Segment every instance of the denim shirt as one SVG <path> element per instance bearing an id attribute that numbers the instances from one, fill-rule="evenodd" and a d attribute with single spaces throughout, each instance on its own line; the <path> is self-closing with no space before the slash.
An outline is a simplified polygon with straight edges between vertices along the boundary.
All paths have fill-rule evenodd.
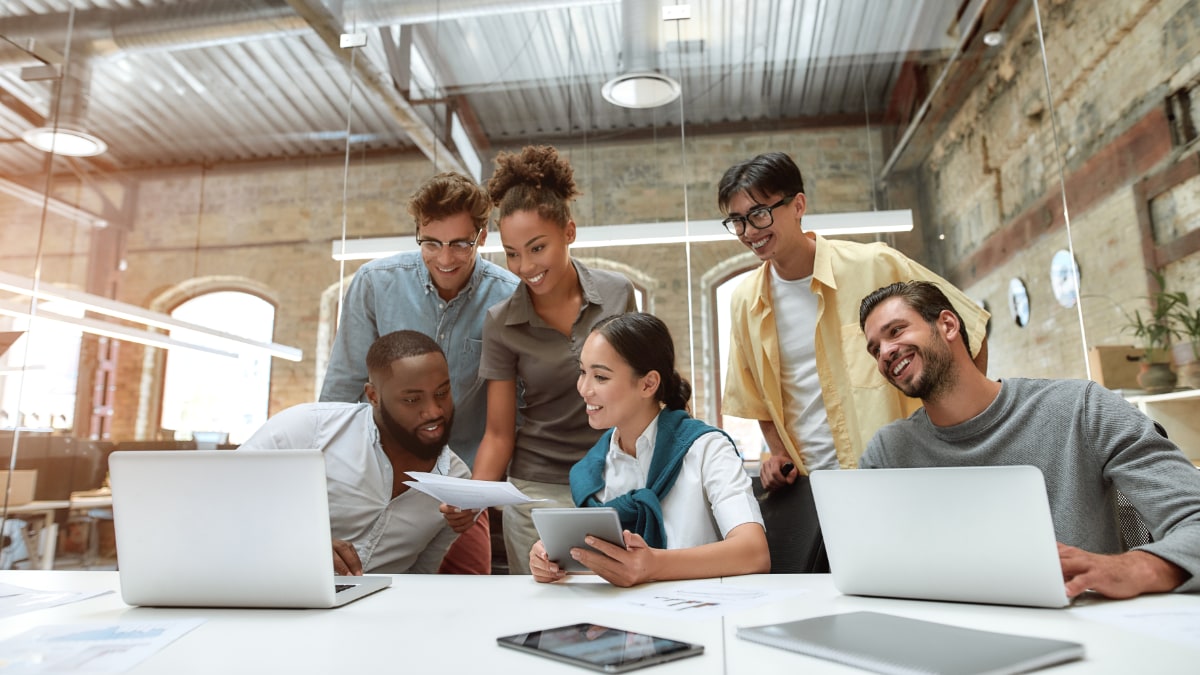
<path id="1" fill-rule="evenodd" d="M 364 386 L 368 379 L 366 355 L 371 345 L 379 336 L 398 330 L 417 330 L 435 339 L 445 352 L 449 365 L 455 414 L 448 446 L 471 467 L 486 426 L 486 385 L 478 376 L 484 318 L 489 307 L 511 296 L 519 284 L 516 277 L 494 263 L 478 258 L 468 284 L 450 302 L 441 298 L 418 251 L 411 251 L 368 262 L 359 269 L 350 284 L 344 299 L 340 325 L 337 331 L 319 401 L 365 401 Z"/>

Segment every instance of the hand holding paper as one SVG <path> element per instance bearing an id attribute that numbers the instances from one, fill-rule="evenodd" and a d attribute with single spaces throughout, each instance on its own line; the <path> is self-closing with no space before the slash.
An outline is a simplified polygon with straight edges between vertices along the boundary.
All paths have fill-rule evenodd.
<path id="1" fill-rule="evenodd" d="M 440 501 L 464 510 L 472 510 L 495 506 L 544 501 L 544 499 L 531 499 L 508 482 L 484 481 L 458 478 L 423 472 L 410 472 L 406 474 L 415 480 L 403 482 L 412 488 L 429 495 Z"/>

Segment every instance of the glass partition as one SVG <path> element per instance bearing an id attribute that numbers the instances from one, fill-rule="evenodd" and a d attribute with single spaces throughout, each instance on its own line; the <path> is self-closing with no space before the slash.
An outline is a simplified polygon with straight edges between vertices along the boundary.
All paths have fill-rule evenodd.
<path id="1" fill-rule="evenodd" d="M 249 361 L 271 353 L 267 413 L 315 399 L 323 377 L 343 289 L 365 258 L 335 259 L 336 248 L 411 245 L 414 229 L 404 204 L 419 184 L 439 170 L 456 169 L 486 181 L 497 153 L 531 144 L 553 144 L 571 161 L 583 195 L 571 208 L 581 229 L 623 225 L 622 236 L 670 235 L 674 240 L 577 247 L 573 253 L 587 264 L 624 273 L 644 292 L 644 308 L 666 319 L 676 340 L 680 368 L 694 385 L 693 413 L 719 425 L 725 330 L 720 317 L 730 281 L 760 263 L 736 238 L 720 235 L 715 183 L 728 166 L 770 149 L 791 153 L 804 173 L 812 216 L 911 210 L 912 232 L 856 236 L 888 243 L 953 281 L 995 313 L 990 341 L 991 376 L 1086 376 L 1085 347 L 1132 343 L 1123 330 L 1125 313 L 1144 305 L 1148 268 L 1164 270 L 1169 288 L 1193 291 L 1200 276 L 1187 157 L 1194 156 L 1197 37 L 1182 29 L 1190 4 L 1176 0 L 1135 12 L 1118 0 L 1037 7 L 1032 1 L 747 2 L 644 3 L 688 17 L 632 28 L 620 2 L 605 0 L 508 3 L 461 0 L 434 3 L 204 0 L 195 2 L 72 3 L 69 10 L 28 2 L 8 3 L 0 16 L 0 192 L 0 330 L 15 333 L 0 363 L 0 444 L 11 468 L 32 466 L 35 444 L 73 443 L 94 460 L 77 483 L 47 458 L 37 480 L 56 495 L 101 484 L 106 454 L 123 443 L 187 443 L 213 428 L 188 429 L 163 403 L 171 359 L 187 350 Z M 187 301 L 228 291 L 255 297 L 274 310 L 273 334 L 266 338 L 230 325 L 171 317 Z M 645 65 L 679 83 L 679 98 L 651 109 L 619 108 L 601 90 L 631 63 Z M 1071 211 L 1082 308 L 1060 306 L 1051 293 L 1051 259 L 1067 244 L 1062 188 Z M 1015 277 L 1027 287 L 1028 323 L 1021 327 L 1008 314 L 1008 286 Z M 23 139 L 37 128 L 80 131 L 45 153 Z M 69 145 L 92 138 L 107 145 L 95 155 L 68 156 Z M 758 453 L 750 422 L 741 449 L 750 457 Z"/>

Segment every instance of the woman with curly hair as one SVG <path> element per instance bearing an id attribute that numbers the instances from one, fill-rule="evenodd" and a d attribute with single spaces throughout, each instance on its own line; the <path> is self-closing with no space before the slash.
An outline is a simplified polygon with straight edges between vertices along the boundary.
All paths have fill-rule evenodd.
<path id="1" fill-rule="evenodd" d="M 512 297 L 491 307 L 485 320 L 479 376 L 487 381 L 487 427 L 476 457 L 473 475 L 478 480 L 508 480 L 529 497 L 549 500 L 535 503 L 537 507 L 573 506 L 567 473 L 598 439 L 601 432 L 590 427 L 583 400 L 575 393 L 573 374 L 579 370 L 580 351 L 593 325 L 603 317 L 637 309 L 631 282 L 620 274 L 588 268 L 570 256 L 569 247 L 577 235 L 568 202 L 579 195 L 569 163 L 550 146 L 527 146 L 518 153 L 500 153 L 487 189 L 498 212 L 499 231 L 509 270 L 521 280 Z M 505 507 L 502 522 L 510 573 L 529 574 L 529 552 L 538 537 L 527 505 Z M 451 525 L 457 530 L 468 527 L 472 514 L 445 509 Z"/>

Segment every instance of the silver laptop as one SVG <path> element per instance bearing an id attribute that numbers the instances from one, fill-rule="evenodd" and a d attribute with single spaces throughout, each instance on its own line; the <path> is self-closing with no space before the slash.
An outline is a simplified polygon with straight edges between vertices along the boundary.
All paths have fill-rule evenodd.
<path id="1" fill-rule="evenodd" d="M 1060 608 L 1068 605 L 1042 471 L 1032 466 L 981 467 L 816 471 L 811 474 L 811 484 L 835 586 L 844 594 Z"/>
<path id="2" fill-rule="evenodd" d="M 109 458 L 120 585 L 123 600 L 130 605 L 290 608 L 322 608 L 338 606 L 389 586 L 390 576 L 334 577 L 323 454 L 316 450 L 116 451 Z"/>

